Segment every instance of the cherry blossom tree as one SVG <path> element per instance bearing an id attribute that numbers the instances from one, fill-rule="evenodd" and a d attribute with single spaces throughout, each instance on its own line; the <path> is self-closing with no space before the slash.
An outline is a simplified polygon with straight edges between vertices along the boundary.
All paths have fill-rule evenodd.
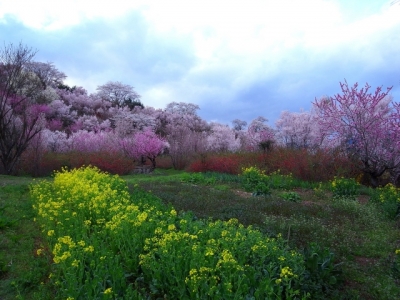
<path id="1" fill-rule="evenodd" d="M 396 121 L 396 109 L 398 104 L 393 106 L 392 100 L 389 94 L 391 87 L 383 92 L 381 87 L 377 87 L 374 93 L 369 92 L 370 87 L 367 83 L 364 88 L 359 89 L 357 82 L 353 87 L 349 87 L 346 81 L 340 84 L 342 92 L 332 97 L 327 97 L 317 100 L 313 103 L 317 113 L 318 123 L 328 139 L 335 145 L 340 145 L 343 150 L 351 157 L 359 162 L 359 166 L 362 171 L 370 176 L 372 186 L 377 186 L 379 177 L 386 171 L 395 170 L 399 168 L 400 160 L 400 155 L 398 142 L 400 138 L 400 132 L 398 129 L 398 118 Z"/>
<path id="2" fill-rule="evenodd" d="M 27 65 L 27 69 L 36 74 L 38 77 L 43 86 L 44 91 L 47 87 L 57 88 L 59 85 L 63 85 L 63 82 L 67 77 L 64 73 L 60 71 L 55 67 L 53 63 L 49 62 L 45 63 L 41 62 L 29 62 Z"/>
<path id="3" fill-rule="evenodd" d="M 102 85 L 97 88 L 98 92 L 97 95 L 102 99 L 111 102 L 113 106 L 122 107 L 129 107 L 129 109 L 133 109 L 135 106 L 139 106 L 144 107 L 140 101 L 140 95 L 136 92 L 132 86 L 128 85 L 122 83 L 117 81 L 117 82 L 110 81 L 103 85 Z"/>
<path id="4" fill-rule="evenodd" d="M 261 148 L 265 152 L 271 149 L 273 144 L 275 141 L 275 131 L 265 123 L 268 120 L 261 116 L 253 120 L 249 125 L 247 132 L 247 145 L 248 149 L 254 151 Z"/>
<path id="5" fill-rule="evenodd" d="M 207 150 L 215 152 L 233 152 L 237 151 L 240 147 L 240 139 L 236 137 L 235 131 L 231 129 L 228 125 L 225 125 L 217 123 L 210 123 L 211 127 L 210 132 L 206 139 L 207 143 Z"/>
<path id="6" fill-rule="evenodd" d="M 44 148 L 45 146 L 46 151 L 58 153 L 65 153 L 71 151 L 71 142 L 68 138 L 67 134 L 65 132 L 59 131 L 58 130 L 54 131 L 48 129 L 44 129 L 41 133 L 41 137 L 43 145 Z"/>
<path id="7" fill-rule="evenodd" d="M 123 107 L 125 108 L 111 109 L 113 113 L 110 119 L 112 122 L 116 131 L 120 136 L 124 136 L 134 134 L 135 132 L 142 131 L 147 128 L 155 128 L 156 124 L 156 121 L 154 116 L 150 114 L 145 110 L 140 107 L 133 110 Z"/>
<path id="8" fill-rule="evenodd" d="M 236 131 L 240 131 L 244 130 L 247 125 L 247 122 L 239 119 L 236 119 L 232 121 L 233 129 Z"/>
<path id="9" fill-rule="evenodd" d="M 64 130 L 76 122 L 77 116 L 77 112 L 72 110 L 72 105 L 68 105 L 62 100 L 54 100 L 48 105 L 49 109 L 46 115 L 46 119 L 48 123 L 47 127 L 53 130 Z"/>
<path id="10" fill-rule="evenodd" d="M 298 112 L 283 111 L 280 116 L 280 118 L 276 121 L 277 137 L 280 144 L 290 148 L 300 149 L 300 148 L 313 150 L 318 148 L 323 145 L 324 135 L 320 131 L 316 117 L 313 113 L 304 111 Z"/>
<path id="11" fill-rule="evenodd" d="M 112 132 L 102 131 L 96 132 L 92 131 L 80 130 L 73 133 L 68 139 L 69 143 L 69 147 L 71 151 L 82 152 L 87 153 L 98 152 L 103 151 L 101 152 L 117 153 L 121 151 L 119 144 L 119 137 Z"/>
<path id="12" fill-rule="evenodd" d="M 206 144 L 206 139 L 209 129 L 209 125 L 197 115 L 198 105 L 180 102 L 181 103 L 173 102 L 167 105 L 164 111 L 158 118 L 163 125 L 162 130 L 163 134 L 170 145 L 169 150 L 169 154 L 171 158 L 173 166 L 178 169 L 183 168 L 191 157 L 196 153 L 201 153 L 205 151 Z"/>

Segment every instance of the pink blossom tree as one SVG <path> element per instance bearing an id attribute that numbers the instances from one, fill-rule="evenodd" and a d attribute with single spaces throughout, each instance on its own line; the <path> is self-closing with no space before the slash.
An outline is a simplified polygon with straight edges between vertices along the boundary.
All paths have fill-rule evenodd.
<path id="1" fill-rule="evenodd" d="M 349 87 L 346 81 L 340 84 L 342 92 L 332 97 L 328 97 L 317 100 L 313 103 L 317 113 L 318 123 L 328 139 L 335 145 L 339 145 L 343 151 L 359 163 L 360 170 L 369 175 L 371 179 L 371 185 L 378 186 L 378 178 L 387 170 L 394 170 L 398 168 L 400 163 L 400 155 L 398 142 L 400 138 L 400 132 L 398 128 L 395 111 L 397 104 L 393 106 L 391 98 L 388 94 L 392 88 L 387 88 L 387 92 L 383 92 L 381 87 L 376 88 L 374 93 L 369 92 L 370 87 L 367 83 L 364 88 L 358 89 L 357 82 L 353 87 Z"/>

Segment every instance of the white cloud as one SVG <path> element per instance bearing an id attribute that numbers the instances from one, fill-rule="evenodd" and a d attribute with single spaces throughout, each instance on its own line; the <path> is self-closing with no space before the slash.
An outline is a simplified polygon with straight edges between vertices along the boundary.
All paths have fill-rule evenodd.
<path id="1" fill-rule="evenodd" d="M 41 30 L 58 30 L 67 27 L 79 25 L 82 22 L 96 18 L 112 19 L 123 15 L 129 10 L 137 8 L 141 6 L 141 1 L 133 1 L 115 0 L 111 1 L 77 0 L 60 1 L 52 0 L 2 0 L 0 3 L 0 18 L 10 15 L 14 17 L 26 26 Z"/>

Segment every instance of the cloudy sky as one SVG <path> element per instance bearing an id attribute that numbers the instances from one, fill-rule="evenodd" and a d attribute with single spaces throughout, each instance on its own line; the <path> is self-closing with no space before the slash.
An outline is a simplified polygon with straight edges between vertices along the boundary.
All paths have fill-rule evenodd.
<path id="1" fill-rule="evenodd" d="M 51 62 L 68 76 L 66 84 L 82 86 L 90 92 L 96 92 L 96 87 L 109 81 L 117 81 L 132 85 L 141 96 L 144 105 L 162 109 L 172 101 L 194 103 L 200 106 L 199 115 L 209 121 L 216 121 L 228 124 L 235 118 L 250 121 L 259 116 L 265 116 L 272 126 L 283 110 L 295 111 L 310 110 L 312 102 L 315 98 L 340 92 L 339 82 L 346 79 L 352 86 L 356 81 L 362 86 L 369 82 L 373 90 L 378 86 L 393 86 L 392 93 L 395 101 L 400 101 L 400 0 L 254 0 L 240 1 L 204 0 L 200 1 L 182 0 L 157 1 L 147 0 L 130 1 L 74 0 L 65 1 L 51 0 L 0 0 L 0 39 L 5 44 L 21 42 L 38 50 L 35 60 Z"/>

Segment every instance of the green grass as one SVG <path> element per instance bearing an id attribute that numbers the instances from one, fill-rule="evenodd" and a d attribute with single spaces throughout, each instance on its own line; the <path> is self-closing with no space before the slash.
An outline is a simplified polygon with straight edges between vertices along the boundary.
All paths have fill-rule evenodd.
<path id="1" fill-rule="evenodd" d="M 171 170 L 156 170 L 153 174 L 131 175 L 122 177 L 132 186 L 136 184 L 160 198 L 165 203 L 173 205 L 178 211 L 192 211 L 197 218 L 209 218 L 225 220 L 236 218 L 245 225 L 252 225 L 273 236 L 281 234 L 287 239 L 290 246 L 301 249 L 313 242 L 330 249 L 335 255 L 335 263 L 341 263 L 345 280 L 343 287 L 331 294 L 331 299 L 400 299 L 400 277 L 393 272 L 394 251 L 400 248 L 400 221 L 389 220 L 376 206 L 363 202 L 332 198 L 332 194 L 323 187 L 317 190 L 318 184 L 301 182 L 294 180 L 282 188 L 273 188 L 270 195 L 255 197 L 243 191 L 238 176 L 210 173 L 203 176 L 213 180 L 195 182 L 182 181 L 183 172 Z M 47 284 L 50 270 L 51 258 L 35 254 L 36 249 L 46 247 L 40 229 L 33 220 L 35 216 L 31 204 L 28 193 L 28 185 L 33 179 L 24 177 L 0 176 L 0 299 L 52 299 L 53 288 Z M 301 202 L 293 202 L 282 198 L 282 193 L 295 192 L 301 197 Z M 370 189 L 363 187 L 361 193 L 365 200 L 371 195 Z M 274 177 L 275 183 L 279 186 L 279 177 Z"/>
<path id="2" fill-rule="evenodd" d="M 41 232 L 34 220 L 35 216 L 31 205 L 28 193 L 28 184 L 33 180 L 28 178 L 21 178 L 6 176 L 0 176 L 0 217 L 2 226 L 0 226 L 0 299 L 51 299 L 51 289 L 45 286 L 50 266 L 50 261 L 44 257 L 35 256 L 35 251 L 43 242 Z"/>

